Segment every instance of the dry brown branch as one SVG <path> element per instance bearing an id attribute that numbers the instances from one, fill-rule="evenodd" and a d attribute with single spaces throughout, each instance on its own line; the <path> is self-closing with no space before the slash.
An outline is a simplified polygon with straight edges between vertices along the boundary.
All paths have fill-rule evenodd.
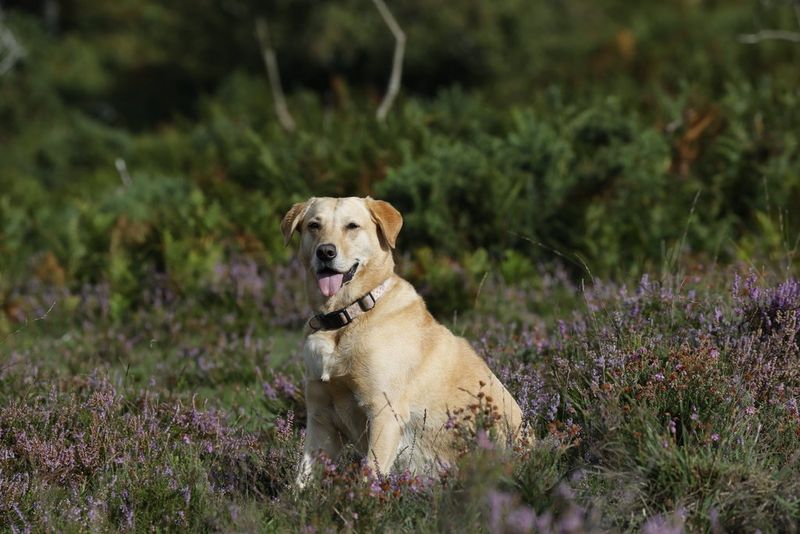
<path id="1" fill-rule="evenodd" d="M 403 62 L 406 39 L 406 35 L 402 30 L 383 0 L 373 0 L 384 21 L 394 36 L 396 41 L 393 59 L 392 69 L 386 94 L 377 111 L 376 115 L 379 121 L 384 121 L 400 89 L 401 83 Z"/>
<path id="2" fill-rule="evenodd" d="M 270 40 L 268 25 L 266 19 L 259 17 L 256 21 L 256 36 L 259 42 L 263 59 L 265 64 L 271 88 L 276 113 L 280 123 L 285 130 L 290 132 L 295 130 L 295 123 L 288 109 L 282 88 L 276 56 Z"/>

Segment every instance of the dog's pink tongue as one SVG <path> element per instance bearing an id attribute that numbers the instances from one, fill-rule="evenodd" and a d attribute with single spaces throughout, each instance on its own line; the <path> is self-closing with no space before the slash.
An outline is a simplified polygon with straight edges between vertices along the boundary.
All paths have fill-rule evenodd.
<path id="1" fill-rule="evenodd" d="M 328 274 L 320 275 L 318 279 L 318 283 L 320 291 L 325 297 L 329 297 L 338 292 L 342 285 L 343 279 L 343 274 L 338 273 L 336 274 Z"/>

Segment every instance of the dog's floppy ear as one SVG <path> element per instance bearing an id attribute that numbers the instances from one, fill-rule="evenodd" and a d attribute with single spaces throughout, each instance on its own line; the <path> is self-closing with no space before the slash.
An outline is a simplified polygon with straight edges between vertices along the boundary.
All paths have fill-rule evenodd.
<path id="1" fill-rule="evenodd" d="M 381 233 L 388 244 L 393 249 L 395 248 L 396 240 L 403 223 L 402 215 L 392 205 L 385 201 L 377 200 L 367 197 L 366 202 L 368 208 Z"/>
<path id="2" fill-rule="evenodd" d="M 302 221 L 309 208 L 315 199 L 313 197 L 304 202 L 294 204 L 284 216 L 281 223 L 281 230 L 283 234 L 285 247 L 289 245 L 292 235 Z"/>

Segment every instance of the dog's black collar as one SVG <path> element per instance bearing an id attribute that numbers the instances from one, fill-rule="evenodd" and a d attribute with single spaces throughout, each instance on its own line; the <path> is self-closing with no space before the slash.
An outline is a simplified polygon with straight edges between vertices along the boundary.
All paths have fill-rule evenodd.
<path id="1" fill-rule="evenodd" d="M 325 330 L 336 330 L 348 325 L 358 316 L 371 310 L 380 298 L 390 287 L 391 277 L 377 287 L 348 306 L 328 313 L 315 315 L 308 322 L 309 327 L 314 331 Z"/>

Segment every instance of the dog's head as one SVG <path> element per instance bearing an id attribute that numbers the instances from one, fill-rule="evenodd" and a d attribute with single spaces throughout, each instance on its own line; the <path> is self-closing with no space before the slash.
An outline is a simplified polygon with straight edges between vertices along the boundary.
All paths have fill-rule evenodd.
<path id="1" fill-rule="evenodd" d="M 403 221 L 400 213 L 388 203 L 368 197 L 364 198 L 349 197 L 345 198 L 312 198 L 302 203 L 295 204 L 284 217 L 280 227 L 287 245 L 295 231 L 301 234 L 300 257 L 308 272 L 307 288 L 312 304 L 322 309 L 329 310 L 348 305 L 374 288 L 392 274 L 394 266 L 392 252 Z"/>

